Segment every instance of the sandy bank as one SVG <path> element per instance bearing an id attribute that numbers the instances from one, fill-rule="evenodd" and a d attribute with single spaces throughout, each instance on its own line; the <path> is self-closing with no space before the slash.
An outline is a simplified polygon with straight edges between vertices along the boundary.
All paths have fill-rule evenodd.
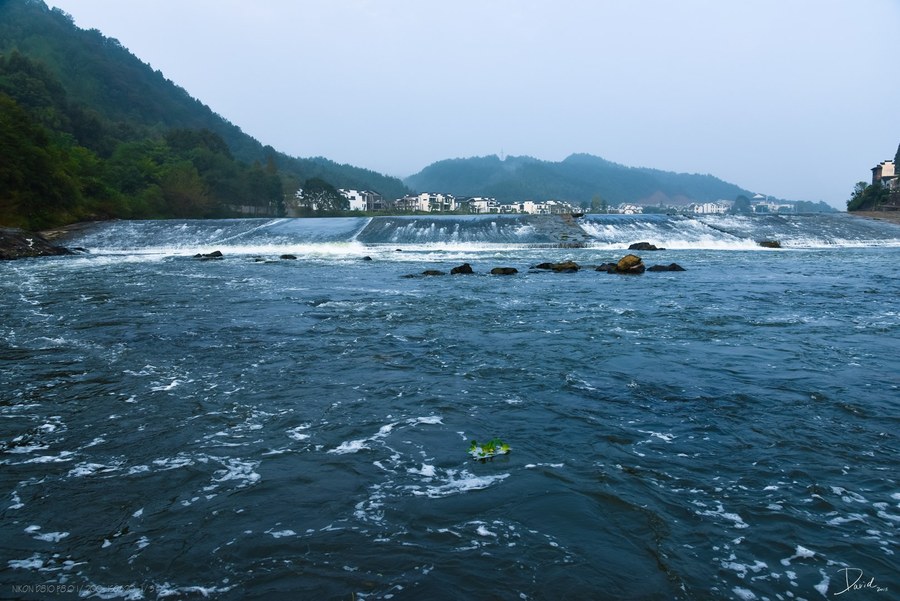
<path id="1" fill-rule="evenodd" d="M 853 211 L 848 213 L 849 215 L 857 217 L 887 221 L 893 223 L 900 224 L 900 211 Z"/>

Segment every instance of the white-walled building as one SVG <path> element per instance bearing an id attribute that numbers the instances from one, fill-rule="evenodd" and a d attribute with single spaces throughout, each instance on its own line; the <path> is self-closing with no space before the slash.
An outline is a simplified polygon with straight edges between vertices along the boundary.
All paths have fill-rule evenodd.
<path id="1" fill-rule="evenodd" d="M 475 197 L 465 200 L 465 202 L 468 206 L 470 213 L 478 214 L 499 213 L 500 211 L 500 206 L 497 200 L 493 198 L 479 197 Z"/>
<path id="2" fill-rule="evenodd" d="M 727 201 L 716 201 L 718 202 L 694 203 L 688 206 L 689 211 L 698 214 L 725 214 L 730 210 L 731 206 Z"/>
<path id="3" fill-rule="evenodd" d="M 395 207 L 398 211 L 439 212 L 454 212 L 457 208 L 457 202 L 455 197 L 449 194 L 433 193 L 421 193 L 417 195 L 407 195 L 395 201 Z"/>
<path id="4" fill-rule="evenodd" d="M 338 192 L 350 202 L 350 211 L 380 211 L 384 209 L 384 201 L 382 196 L 376 192 L 365 190 L 362 191 L 349 189 L 339 189 Z"/>
<path id="5" fill-rule="evenodd" d="M 894 188 L 897 182 L 897 175 L 895 163 L 891 160 L 885 160 L 872 169 L 872 184 L 882 183 L 885 187 Z"/>

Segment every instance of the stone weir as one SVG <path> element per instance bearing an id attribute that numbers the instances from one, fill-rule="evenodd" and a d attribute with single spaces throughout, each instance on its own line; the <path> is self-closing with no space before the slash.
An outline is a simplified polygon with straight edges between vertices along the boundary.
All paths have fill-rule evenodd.
<path id="1" fill-rule="evenodd" d="M 395 244 L 399 245 L 408 244 L 475 243 L 520 244 L 542 247 L 584 247 L 593 237 L 581 228 L 576 217 L 570 214 L 554 215 L 485 214 L 481 215 L 430 215 L 374 217 L 355 238 L 359 242 L 372 245 Z"/>

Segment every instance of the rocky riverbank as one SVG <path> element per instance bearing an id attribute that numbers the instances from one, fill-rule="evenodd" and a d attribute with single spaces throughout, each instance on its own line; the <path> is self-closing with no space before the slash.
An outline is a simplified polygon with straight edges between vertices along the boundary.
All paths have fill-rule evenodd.
<path id="1" fill-rule="evenodd" d="M 69 249 L 54 244 L 43 235 L 15 228 L 0 228 L 0 260 L 11 260 L 30 257 L 51 256 L 73 254 Z"/>

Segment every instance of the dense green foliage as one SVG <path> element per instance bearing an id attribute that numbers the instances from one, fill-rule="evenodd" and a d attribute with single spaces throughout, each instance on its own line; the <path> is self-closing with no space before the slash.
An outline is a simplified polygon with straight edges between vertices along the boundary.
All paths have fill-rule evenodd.
<path id="1" fill-rule="evenodd" d="M 868 185 L 864 181 L 860 181 L 855 186 L 851 197 L 847 202 L 847 211 L 859 211 L 872 210 L 886 203 L 890 196 L 888 189 L 883 186 L 879 183 Z"/>
<path id="2" fill-rule="evenodd" d="M 553 199 L 565 200 L 589 207 L 597 197 L 613 206 L 624 202 L 647 204 L 687 204 L 694 201 L 714 201 L 720 199 L 729 199 L 749 192 L 709 175 L 679 174 L 651 169 L 626 167 L 591 155 L 575 154 L 560 162 L 541 161 L 530 157 L 509 157 L 504 160 L 494 156 L 436 162 L 405 181 L 408 185 L 416 189 L 438 189 L 462 196 L 486 195 L 494 197 L 503 202 L 526 198 L 541 201 Z"/>
<path id="3" fill-rule="evenodd" d="M 855 185 L 850 198 L 847 202 L 847 211 L 860 211 L 875 210 L 889 206 L 894 209 L 900 207 L 900 192 L 894 191 L 884 185 L 880 181 L 872 184 L 868 184 L 864 181 L 860 181 Z M 894 166 L 900 166 L 900 144 L 894 158 Z"/>
<path id="4" fill-rule="evenodd" d="M 332 186 L 320 178 L 310 178 L 305 181 L 302 187 L 302 198 L 299 202 L 298 208 L 303 215 L 319 214 L 336 214 L 350 209 L 350 202 Z"/>
<path id="5" fill-rule="evenodd" d="M 0 0 L 0 224 L 39 228 L 80 219 L 112 217 L 134 218 L 275 215 L 283 213 L 285 193 L 292 194 L 306 179 L 319 178 L 334 186 L 377 190 L 386 196 L 401 196 L 409 190 L 397 179 L 322 158 L 298 159 L 282 154 L 256 141 L 137 58 L 115 40 L 103 36 L 99 31 L 78 29 L 63 11 L 48 8 L 41 0 Z"/>

